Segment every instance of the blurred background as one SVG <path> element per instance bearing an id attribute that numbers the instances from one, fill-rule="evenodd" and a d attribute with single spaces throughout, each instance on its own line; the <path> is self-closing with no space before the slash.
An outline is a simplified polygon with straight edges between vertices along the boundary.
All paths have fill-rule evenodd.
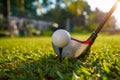
<path id="1" fill-rule="evenodd" d="M 65 29 L 72 33 L 89 33 L 93 31 L 98 26 L 114 3 L 115 0 L 108 1 L 107 0 L 105 1 L 99 2 L 102 0 L 0 0 L 0 37 L 7 36 L 34 36 L 47 35 L 51 35 L 53 31 L 57 30 L 58 29 Z M 117 14 L 115 14 L 111 16 L 107 22 L 102 30 L 102 32 L 106 32 L 111 34 L 120 33 L 120 27 L 117 19 L 120 13 L 120 12 Z M 112 5 L 107 5 L 109 3 Z M 104 4 L 105 2 L 106 4 L 106 5 Z"/>

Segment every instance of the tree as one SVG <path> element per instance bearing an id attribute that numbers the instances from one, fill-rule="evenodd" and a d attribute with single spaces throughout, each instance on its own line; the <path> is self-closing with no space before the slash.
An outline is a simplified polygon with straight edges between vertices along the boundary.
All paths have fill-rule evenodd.
<path id="1" fill-rule="evenodd" d="M 71 30 L 73 27 L 74 26 L 82 26 L 87 30 L 88 30 L 86 26 L 85 25 L 85 16 L 83 14 L 84 11 L 88 12 L 87 13 L 87 15 L 91 12 L 90 7 L 87 3 L 88 2 L 85 2 L 81 0 L 76 1 L 72 0 L 56 0 L 55 8 L 50 10 L 48 10 L 48 12 L 44 15 L 41 17 L 43 18 L 47 20 L 48 20 L 58 23 L 60 28 L 66 28 L 67 21 L 69 18 L 69 25 L 71 26 L 69 26 Z M 65 7 L 62 7 L 61 4 L 65 4 Z M 50 4 L 48 5 L 46 6 L 48 6 L 52 5 Z M 48 0 L 50 1 L 52 0 Z"/>
<path id="2" fill-rule="evenodd" d="M 86 30 L 89 31 L 89 29 L 87 25 L 87 23 L 88 19 L 87 21 L 88 16 L 91 12 L 90 7 L 87 2 L 79 0 L 75 1 L 74 1 L 69 5 L 67 10 L 71 13 L 73 17 L 71 17 L 71 21 L 73 22 L 72 25 L 80 27 L 82 27 Z M 87 14 L 84 14 L 85 13 Z"/>
<path id="3" fill-rule="evenodd" d="M 33 18 L 37 16 L 36 9 L 37 9 L 35 4 L 34 6 L 33 3 L 34 2 L 37 0 L 24 0 L 25 13 L 26 14 L 24 15 L 29 14 L 27 15 Z"/>
<path id="4" fill-rule="evenodd" d="M 90 30 L 92 30 L 96 28 L 102 21 L 107 13 L 100 11 L 97 7 L 96 10 L 89 15 L 89 23 L 88 23 Z M 103 29 L 106 28 L 110 28 L 115 27 L 115 25 L 116 21 L 114 16 L 111 16 L 105 24 L 103 28 Z"/>
<path id="5" fill-rule="evenodd" d="M 5 20 L 5 25 L 6 23 L 5 27 L 9 27 L 9 23 L 10 11 L 10 0 L 3 0 L 1 1 L 2 5 L 2 10 L 3 16 Z"/>
<path id="6" fill-rule="evenodd" d="M 15 16 L 25 17 L 30 16 L 31 18 L 31 14 L 34 18 L 37 14 L 36 11 L 36 5 L 33 5 L 33 2 L 37 1 L 35 0 L 11 0 L 10 4 L 11 2 L 10 6 L 11 4 L 11 14 Z M 26 14 L 27 14 L 27 15 L 26 16 Z"/>
<path id="7" fill-rule="evenodd" d="M 84 5 L 85 7 L 85 2 L 78 0 L 79 1 L 75 1 L 71 3 L 68 7 L 68 10 L 74 15 L 78 16 L 82 13 L 83 9 Z"/>

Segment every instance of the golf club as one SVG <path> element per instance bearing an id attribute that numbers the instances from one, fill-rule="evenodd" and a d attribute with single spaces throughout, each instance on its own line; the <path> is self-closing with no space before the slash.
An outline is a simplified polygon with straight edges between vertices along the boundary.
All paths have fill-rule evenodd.
<path id="1" fill-rule="evenodd" d="M 84 56 L 89 52 L 92 45 L 97 37 L 98 34 L 104 25 L 112 14 L 116 8 L 117 6 L 118 0 L 117 0 L 110 10 L 104 18 L 103 20 L 91 35 L 86 41 L 81 41 L 77 39 L 73 38 L 69 39 L 71 40 L 69 41 L 67 46 L 59 47 L 55 45 L 53 39 L 52 41 L 52 45 L 55 52 L 59 57 L 60 55 L 60 63 L 62 61 L 62 57 L 77 58 L 81 57 L 83 55 Z"/>

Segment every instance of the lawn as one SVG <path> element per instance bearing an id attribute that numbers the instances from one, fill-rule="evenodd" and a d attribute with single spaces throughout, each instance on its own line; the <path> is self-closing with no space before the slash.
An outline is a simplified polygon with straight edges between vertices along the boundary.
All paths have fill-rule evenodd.
<path id="1" fill-rule="evenodd" d="M 51 41 L 51 37 L 35 37 L 27 38 L 29 37 L 21 38 L 0 38 L 0 80 L 120 80 L 120 35 L 107 35 L 100 34 L 91 48 L 90 54 L 86 56 L 85 59 L 79 58 L 81 59 L 72 59 L 64 58 L 62 63 L 59 62 L 59 59 L 55 54 L 52 48 Z M 73 34 L 72 36 L 82 40 L 87 39 L 88 35 Z"/>

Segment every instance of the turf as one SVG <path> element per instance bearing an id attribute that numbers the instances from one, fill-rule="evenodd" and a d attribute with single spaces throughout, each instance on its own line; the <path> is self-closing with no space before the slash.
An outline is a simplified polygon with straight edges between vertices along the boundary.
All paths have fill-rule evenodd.
<path id="1" fill-rule="evenodd" d="M 91 49 L 90 53 L 83 59 L 84 58 L 76 59 L 72 59 L 64 58 L 62 63 L 59 62 L 59 59 L 54 52 L 52 48 L 51 41 L 51 37 L 44 37 L 18 38 L 0 38 L 0 80 L 120 80 L 120 35 L 104 35 L 100 34 L 91 48 Z M 76 37 L 79 39 L 85 40 L 90 35 L 82 35 L 82 36 L 73 34 L 72 36 Z"/>

